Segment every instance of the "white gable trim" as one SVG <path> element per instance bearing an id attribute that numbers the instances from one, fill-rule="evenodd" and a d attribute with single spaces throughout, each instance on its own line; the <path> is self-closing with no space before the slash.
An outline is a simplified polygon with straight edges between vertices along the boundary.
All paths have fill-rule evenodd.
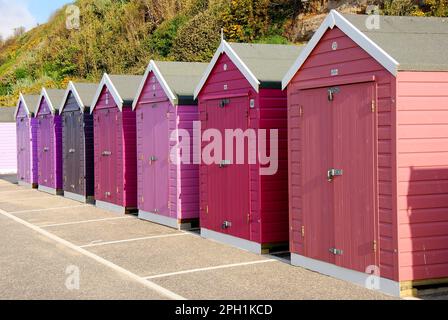
<path id="1" fill-rule="evenodd" d="M 31 115 L 31 113 L 29 107 L 28 107 L 24 97 L 22 94 L 23 93 L 20 93 L 19 98 L 14 115 L 14 118 L 17 119 L 17 117 L 20 105 L 22 103 L 25 108 L 26 112 L 29 118 Z"/>
<path id="2" fill-rule="evenodd" d="M 194 94 L 194 98 L 197 98 L 210 75 L 217 62 L 221 55 L 225 53 L 236 66 L 239 70 L 245 77 L 254 89 L 259 93 L 259 87 L 260 83 L 259 81 L 252 72 L 225 40 L 222 41 L 214 56 L 212 60 L 208 66 L 203 76 L 195 90 Z"/>
<path id="3" fill-rule="evenodd" d="M 53 114 L 54 115 L 56 110 L 53 105 L 53 103 L 49 97 L 47 92 L 46 88 L 42 88 L 41 94 L 39 100 L 35 113 L 36 117 L 38 115 L 40 108 L 42 104 L 42 100 L 45 98 L 46 101 L 48 106 L 49 106 L 51 114 Z"/>
<path id="4" fill-rule="evenodd" d="M 101 95 L 102 89 L 103 91 L 104 86 L 106 86 L 111 94 L 120 111 L 122 111 L 123 106 L 124 102 L 123 100 L 119 94 L 112 81 L 107 73 L 105 73 L 100 83 L 91 105 L 90 109 L 90 113 L 94 113 L 93 112 L 98 102 Z"/>
<path id="5" fill-rule="evenodd" d="M 168 85 L 162 74 L 157 66 L 156 62 L 151 59 L 149 65 L 148 65 L 141 83 L 138 90 L 132 106 L 133 110 L 135 110 L 138 104 L 141 95 L 145 86 L 147 80 L 151 72 L 153 72 L 163 89 L 166 94 L 173 105 L 176 105 L 178 101 L 177 97 Z"/>
<path id="6" fill-rule="evenodd" d="M 293 78 L 303 65 L 311 53 L 316 47 L 327 30 L 332 29 L 336 26 L 357 44 L 367 52 L 385 68 L 396 77 L 399 63 L 392 57 L 346 19 L 338 12 L 335 10 L 331 10 L 331 11 L 305 48 L 301 53 L 298 58 L 282 80 L 282 88 L 285 89 Z"/>
<path id="7" fill-rule="evenodd" d="M 62 115 L 63 109 L 64 109 L 71 91 L 75 98 L 81 111 L 84 111 L 85 104 L 83 102 L 76 88 L 76 85 L 71 81 L 70 81 L 66 91 L 60 107 L 60 112 Z"/>

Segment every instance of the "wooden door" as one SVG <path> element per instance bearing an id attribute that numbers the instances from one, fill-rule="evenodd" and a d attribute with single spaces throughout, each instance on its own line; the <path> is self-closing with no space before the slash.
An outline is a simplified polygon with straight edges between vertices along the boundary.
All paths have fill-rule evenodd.
<path id="1" fill-rule="evenodd" d="M 305 256 L 330 263 L 335 263 L 335 257 L 328 250 L 334 246 L 334 216 L 333 185 L 327 182 L 327 171 L 332 166 L 333 150 L 332 122 L 333 112 L 328 102 L 326 89 L 311 89 L 301 91 L 299 96 L 302 121 L 301 129 L 302 145 L 301 151 L 302 177 L 302 204 L 304 219 L 303 224 L 304 244 Z"/>
<path id="2" fill-rule="evenodd" d="M 239 129 L 245 132 L 248 128 L 249 101 L 247 97 L 242 98 L 237 98 L 207 101 L 206 111 L 208 119 L 207 122 L 207 129 L 214 129 L 220 132 L 222 141 L 222 158 L 220 164 L 213 164 L 208 167 L 208 209 L 212 230 L 227 234 L 244 239 L 250 239 L 250 225 L 251 221 L 250 202 L 250 182 L 247 145 L 247 139 L 245 139 L 244 153 L 245 159 L 243 164 L 237 164 L 236 142 L 233 143 L 234 150 L 232 159 L 225 152 L 225 144 L 230 142 L 225 141 L 226 133 L 226 129 L 232 130 Z"/>
<path id="3" fill-rule="evenodd" d="M 376 265 L 376 253 L 377 248 L 376 227 L 377 198 L 376 185 L 376 138 L 375 134 L 376 114 L 372 108 L 372 101 L 375 105 L 374 85 L 370 83 L 357 84 L 341 86 L 332 104 L 334 114 L 333 118 L 334 164 L 335 168 L 343 170 L 342 176 L 334 178 L 335 216 L 335 246 L 343 253 L 336 256 L 337 265 L 354 270 L 364 272 L 368 266 Z"/>
<path id="4" fill-rule="evenodd" d="M 170 103 L 168 100 L 167 102 L 155 104 L 152 110 L 151 118 L 153 116 L 155 124 L 151 131 L 153 131 L 154 157 L 155 161 L 153 162 L 155 177 L 154 181 L 156 182 L 155 196 L 155 208 L 157 209 L 157 213 L 164 216 L 170 216 L 169 203 L 169 173 L 170 159 L 169 155 L 170 151 L 170 137 L 168 116 L 169 114 Z"/>
<path id="5" fill-rule="evenodd" d="M 305 247 L 305 255 L 311 258 L 332 263 L 345 268 L 365 272 L 367 267 L 378 264 L 376 252 L 378 245 L 376 231 L 377 226 L 376 155 L 376 119 L 373 107 L 376 103 L 375 99 L 375 84 L 365 83 L 324 88 L 301 90 L 299 95 L 301 107 L 302 127 L 301 135 L 302 145 L 301 151 L 302 167 L 302 198 L 304 221 Z"/>

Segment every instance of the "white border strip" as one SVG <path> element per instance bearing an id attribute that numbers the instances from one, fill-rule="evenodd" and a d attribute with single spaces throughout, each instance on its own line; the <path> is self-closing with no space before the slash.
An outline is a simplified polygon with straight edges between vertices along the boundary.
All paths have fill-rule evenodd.
<path id="1" fill-rule="evenodd" d="M 98 222 L 109 221 L 114 220 L 131 219 L 135 219 L 134 217 L 126 216 L 122 217 L 114 217 L 110 218 L 94 219 L 88 220 L 78 221 L 63 223 L 54 224 L 38 225 L 38 227 L 43 228 L 48 228 L 62 226 L 75 225 L 80 224 L 84 224 Z"/>
<path id="2" fill-rule="evenodd" d="M 155 239 L 168 238 L 173 237 L 186 236 L 190 234 L 184 233 L 176 233 L 174 234 L 168 234 L 162 235 L 152 236 L 137 238 L 120 240 L 103 242 L 93 243 L 85 245 L 79 246 L 82 248 L 96 247 L 101 246 L 117 244 L 131 242 L 141 241 Z"/>
<path id="3" fill-rule="evenodd" d="M 161 85 L 165 93 L 173 105 L 177 105 L 178 100 L 176 96 L 171 89 L 157 66 L 157 61 L 151 60 L 146 70 L 141 83 L 138 90 L 135 98 L 133 102 L 132 109 L 135 110 L 138 105 L 140 97 L 142 93 L 149 76 L 152 71 Z"/>
<path id="4" fill-rule="evenodd" d="M 24 106 L 28 117 L 31 117 L 31 113 L 29 108 L 24 97 L 22 93 L 19 94 L 19 99 L 17 104 L 16 109 L 14 113 L 14 118 L 17 119 L 18 112 L 19 110 L 20 104 L 21 102 Z"/>
<path id="5" fill-rule="evenodd" d="M 75 245 L 36 226 L 12 215 L 0 209 L 0 214 L 18 223 L 31 229 L 36 232 L 83 255 L 90 258 L 103 265 L 112 269 L 117 272 L 122 274 L 146 287 L 167 298 L 174 300 L 185 300 L 187 299 L 177 294 L 135 274 L 97 255 Z"/>
<path id="6" fill-rule="evenodd" d="M 282 80 L 282 88 L 285 89 L 303 65 L 309 56 L 318 44 L 328 29 L 332 29 L 336 26 L 337 27 L 362 48 L 366 51 L 394 76 L 396 77 L 399 63 L 392 57 L 346 19 L 338 12 L 335 10 L 331 10 L 331 11 L 299 56 Z"/>
<path id="7" fill-rule="evenodd" d="M 345 281 L 350 282 L 363 287 L 366 288 L 366 284 L 371 275 L 341 267 L 326 262 L 320 261 L 292 253 L 291 256 L 291 265 L 297 266 Z M 400 285 L 398 282 L 380 277 L 379 289 L 378 291 L 398 297 L 400 296 Z"/>
<path id="8" fill-rule="evenodd" d="M 91 104 L 90 111 L 91 115 L 92 114 L 100 98 L 102 92 L 104 88 L 104 86 L 106 86 L 111 94 L 120 111 L 122 111 L 123 106 L 124 102 L 119 93 L 115 87 L 112 81 L 107 73 L 104 73 L 103 77 L 98 87 L 97 91 Z"/>
<path id="9" fill-rule="evenodd" d="M 75 85 L 72 81 L 70 81 L 67 88 L 63 99 L 60 108 L 61 115 L 66 105 L 67 100 L 69 96 L 70 92 L 72 92 L 76 100 L 81 111 L 84 111 L 85 105 L 80 97 Z"/>
<path id="10" fill-rule="evenodd" d="M 52 188 L 41 185 L 39 185 L 38 188 L 39 191 L 47 193 L 53 195 L 63 195 L 64 190 L 56 189 Z"/>
<path id="11" fill-rule="evenodd" d="M 222 41 L 216 52 L 213 58 L 209 64 L 204 74 L 196 88 L 194 92 L 194 98 L 196 99 L 200 93 L 203 87 L 207 81 L 217 62 L 221 55 L 225 53 L 236 66 L 249 82 L 256 92 L 259 92 L 259 87 L 260 83 L 259 81 L 252 72 L 237 54 L 225 40 Z"/>
<path id="12" fill-rule="evenodd" d="M 121 206 L 106 202 L 97 200 L 95 203 L 95 205 L 97 208 L 102 209 L 106 211 L 108 211 L 119 214 L 126 214 L 126 208 L 125 208 Z"/>
<path id="13" fill-rule="evenodd" d="M 139 210 L 138 217 L 139 219 L 155 223 L 176 229 L 181 229 L 177 219 L 156 214 Z"/>
<path id="14" fill-rule="evenodd" d="M 260 264 L 268 263 L 272 262 L 276 262 L 278 261 L 274 259 L 271 259 L 267 260 L 261 260 L 243 263 L 240 263 L 224 265 L 212 267 L 201 268 L 188 270 L 177 272 L 162 274 L 146 277 L 144 278 L 147 279 L 154 279 L 173 276 L 186 274 L 200 272 L 216 270 L 222 269 L 233 268 L 242 266 L 246 266 Z"/>

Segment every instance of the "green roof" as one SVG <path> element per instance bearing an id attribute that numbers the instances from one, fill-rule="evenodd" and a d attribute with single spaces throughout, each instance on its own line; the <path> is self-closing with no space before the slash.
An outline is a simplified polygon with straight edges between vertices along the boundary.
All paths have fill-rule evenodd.
<path id="1" fill-rule="evenodd" d="M 234 50 L 237 55 L 246 65 L 249 69 L 260 82 L 281 82 L 286 73 L 297 58 L 305 46 L 291 45 L 254 44 L 238 43 L 229 43 L 230 47 Z"/>
<path id="2" fill-rule="evenodd" d="M 73 85 L 75 86 L 76 90 L 84 105 L 84 106 L 81 107 L 90 107 L 90 104 L 94 98 L 95 95 L 98 88 L 98 84 L 90 83 L 78 83 L 74 82 Z"/>
<path id="3" fill-rule="evenodd" d="M 40 96 L 38 95 L 23 95 L 23 97 L 28 108 L 29 108 L 29 112 L 32 113 L 34 112 L 35 108 L 39 101 Z"/>
<path id="4" fill-rule="evenodd" d="M 117 91 L 120 96 L 125 104 L 132 104 L 133 100 L 134 100 L 138 90 L 141 82 L 143 78 L 142 76 L 126 75 L 108 75 Z"/>
<path id="5" fill-rule="evenodd" d="M 448 71 L 448 18 L 424 17 L 409 17 L 387 16 L 379 16 L 379 29 L 367 28 L 366 23 L 367 15 L 342 14 L 342 16 L 352 24 L 399 63 L 398 70 L 403 71 Z"/>
<path id="6" fill-rule="evenodd" d="M 173 62 L 159 61 L 154 61 L 164 79 L 173 93 L 178 96 L 187 96 L 189 97 L 194 95 L 194 90 L 197 84 L 200 80 L 204 73 L 207 68 L 208 64 L 206 63 Z"/>
<path id="7" fill-rule="evenodd" d="M 55 109 L 55 110 L 59 110 L 60 106 L 65 95 L 65 90 L 55 89 L 46 89 L 46 90 L 48 97 L 51 101 L 51 103 Z"/>

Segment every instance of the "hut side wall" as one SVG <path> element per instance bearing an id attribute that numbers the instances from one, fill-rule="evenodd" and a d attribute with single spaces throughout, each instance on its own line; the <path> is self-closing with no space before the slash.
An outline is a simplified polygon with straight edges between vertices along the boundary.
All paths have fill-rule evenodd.
<path id="1" fill-rule="evenodd" d="M 448 277 L 448 95 L 448 72 L 399 72 L 397 79 L 397 145 L 398 203 L 399 261 L 400 266 L 399 277 L 401 281 Z"/>
<path id="2" fill-rule="evenodd" d="M 0 123 L 0 155 L 1 153 L 0 162 L 0 174 L 11 174 L 17 172 L 17 141 L 16 124 L 13 122 L 9 123 Z"/>

